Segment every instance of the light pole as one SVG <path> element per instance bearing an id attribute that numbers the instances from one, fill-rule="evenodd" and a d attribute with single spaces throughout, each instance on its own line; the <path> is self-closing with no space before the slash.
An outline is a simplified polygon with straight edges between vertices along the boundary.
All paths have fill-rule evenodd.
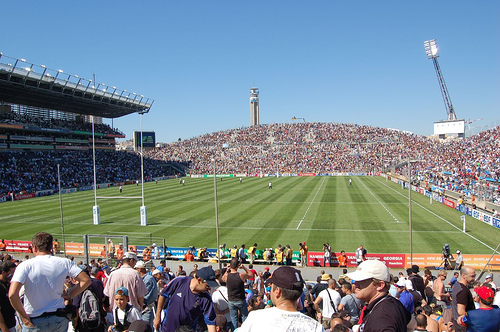
<path id="1" fill-rule="evenodd" d="M 63 214 L 62 195 L 61 190 L 60 171 L 60 165 L 58 162 L 57 167 L 58 180 L 59 200 L 60 204 L 61 224 L 63 241 L 63 246 L 65 255 L 66 255 L 65 242 L 65 236 L 64 225 Z"/>
<path id="2" fill-rule="evenodd" d="M 412 211 L 411 190 L 411 163 L 409 153 L 408 155 L 408 171 L 409 191 L 409 220 L 410 250 L 410 263 L 412 266 L 413 262 L 413 254 L 412 233 Z"/>
<path id="3" fill-rule="evenodd" d="M 214 188 L 214 194 L 215 212 L 216 232 L 216 240 L 217 244 L 216 251 L 216 255 L 220 270 L 222 268 L 221 263 L 221 261 L 219 251 L 219 232 L 218 211 L 218 207 L 217 190 L 216 169 L 216 159 L 214 158 L 212 159 L 213 163 L 213 168 Z"/>

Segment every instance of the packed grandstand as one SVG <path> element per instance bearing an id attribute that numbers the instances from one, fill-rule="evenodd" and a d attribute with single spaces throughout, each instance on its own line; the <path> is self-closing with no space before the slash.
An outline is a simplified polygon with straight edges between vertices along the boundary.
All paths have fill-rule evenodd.
<path id="1" fill-rule="evenodd" d="M 187 174 L 206 174 L 212 172 L 212 159 L 216 156 L 218 173 L 230 174 L 259 175 L 314 173 L 320 175 L 338 173 L 392 170 L 405 175 L 407 159 L 411 160 L 414 178 L 437 185 L 446 189 L 469 195 L 476 193 L 479 187 L 489 201 L 499 203 L 500 126 L 468 138 L 442 141 L 397 130 L 352 124 L 330 123 L 294 123 L 270 124 L 209 133 L 193 138 L 167 144 L 160 148 L 146 151 L 144 161 L 145 180 L 178 173 L 164 167 L 167 162 L 181 162 L 188 166 Z M 49 121 L 30 116 L 2 112 L 0 118 L 0 140 L 3 145 L 0 154 L 0 195 L 23 192 L 30 193 L 57 188 L 57 163 L 61 165 L 61 186 L 74 188 L 93 185 L 92 143 L 89 123 L 58 120 Z M 140 179 L 140 155 L 134 152 L 112 151 L 97 146 L 96 166 L 97 170 L 97 183 L 116 183 Z M 124 136 L 121 132 L 104 124 L 96 126 L 95 131 L 100 137 L 114 140 L 117 135 Z M 56 148 L 59 141 L 76 138 L 87 140 L 85 146 L 68 144 L 60 152 Z M 32 136 L 37 145 L 25 144 L 22 149 L 12 149 L 20 135 L 28 140 Z M 39 149 L 41 138 L 48 139 L 43 143 L 49 148 Z M 36 125 L 39 131 L 26 130 Z"/>

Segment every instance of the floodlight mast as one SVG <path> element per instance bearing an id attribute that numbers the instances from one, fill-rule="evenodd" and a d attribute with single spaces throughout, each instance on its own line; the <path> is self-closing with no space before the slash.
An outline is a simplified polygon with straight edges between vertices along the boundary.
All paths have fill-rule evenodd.
<path id="1" fill-rule="evenodd" d="M 435 39 L 424 41 L 424 45 L 428 58 L 433 60 L 433 62 L 436 73 L 440 87 L 443 100 L 444 101 L 448 117 L 448 121 L 458 120 L 457 119 L 446 85 L 440 68 L 437 59 L 439 57 L 437 44 Z"/>

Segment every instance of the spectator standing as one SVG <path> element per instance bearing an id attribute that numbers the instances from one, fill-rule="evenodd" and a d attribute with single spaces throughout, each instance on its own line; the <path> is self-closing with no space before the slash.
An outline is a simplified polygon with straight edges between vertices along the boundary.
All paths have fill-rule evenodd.
<path id="1" fill-rule="evenodd" d="M 452 289 L 453 287 L 458 280 L 459 274 L 459 272 L 455 272 L 454 271 L 453 276 L 448 283 L 448 284 Z"/>
<path id="2" fill-rule="evenodd" d="M 99 268 L 94 266 L 90 272 L 91 285 L 87 288 L 92 291 L 99 303 L 99 307 L 103 308 L 104 294 L 103 293 L 104 287 L 102 281 L 96 278 L 97 274 L 100 272 Z M 86 328 L 82 323 L 79 316 L 75 330 L 79 332 L 105 332 L 105 326 L 104 319 L 102 319 L 101 324 L 95 328 L 91 329 Z M 82 293 L 73 299 L 73 305 L 78 309 L 81 305 Z M 101 317 L 106 317 L 106 312 L 102 308 L 101 312 Z M 88 271 L 87 269 L 83 272 Z"/>
<path id="3" fill-rule="evenodd" d="M 301 264 L 299 264 L 303 267 L 307 267 L 308 251 L 308 247 L 306 244 L 306 242 L 302 242 L 300 245 L 300 250 Z"/>
<path id="4" fill-rule="evenodd" d="M 23 330 L 36 329 L 41 332 L 62 332 L 68 329 L 68 320 L 65 315 L 65 299 L 70 300 L 85 290 L 91 283 L 90 278 L 70 260 L 52 255 L 53 237 L 47 233 L 41 232 L 36 234 L 32 241 L 35 257 L 19 264 L 13 276 L 9 291 L 10 301 L 22 320 Z M 74 278 L 79 283 L 67 293 L 63 293 L 65 280 L 68 275 Z M 24 284 L 24 305 L 20 298 L 20 289 Z"/>
<path id="5" fill-rule="evenodd" d="M 108 252 L 109 258 L 115 258 L 115 248 L 114 244 L 111 239 L 108 239 Z"/>
<path id="6" fill-rule="evenodd" d="M 2 263 L 0 267 L 0 330 L 3 332 L 15 332 L 16 322 L 15 314 L 16 312 L 9 300 L 8 293 L 9 291 L 10 281 L 14 273 L 17 265 L 13 262 L 8 260 Z"/>
<path id="7" fill-rule="evenodd" d="M 352 324 L 357 324 L 363 305 L 361 301 L 353 295 L 352 290 L 352 283 L 344 282 L 341 287 L 343 293 L 345 294 L 338 306 L 338 311 L 347 310 L 350 314 L 350 320 Z"/>
<path id="8" fill-rule="evenodd" d="M 460 271 L 463 266 L 463 256 L 460 250 L 458 250 L 456 251 L 457 257 L 455 261 L 455 270 Z"/>
<path id="9" fill-rule="evenodd" d="M 242 244 L 239 250 L 238 251 L 238 257 L 240 261 L 241 264 L 246 264 L 246 260 L 247 256 L 245 250 L 245 244 Z"/>
<path id="10" fill-rule="evenodd" d="M 124 286 L 127 289 L 128 293 L 127 297 L 129 298 L 131 304 L 138 310 L 142 310 L 144 303 L 144 297 L 147 293 L 146 286 L 138 271 L 134 269 L 134 268 L 138 261 L 135 253 L 131 252 L 125 252 L 122 266 L 118 269 L 110 273 L 109 277 L 104 290 L 105 295 L 112 299 L 115 295 L 115 291 L 119 288 Z"/>
<path id="11" fill-rule="evenodd" d="M 396 285 L 398 289 L 398 293 L 397 297 L 399 300 L 408 311 L 413 315 L 415 306 L 414 301 L 413 295 L 410 293 L 406 286 L 408 281 L 411 286 L 411 281 L 407 280 L 402 280 L 401 278 L 396 284 Z"/>
<path id="12" fill-rule="evenodd" d="M 203 316 L 204 321 L 207 325 L 209 332 L 216 332 L 215 324 L 216 314 L 210 295 L 207 292 L 209 288 L 207 281 L 199 277 L 194 272 L 193 276 L 188 276 L 174 279 L 161 291 L 158 299 L 157 314 L 154 319 L 154 328 L 160 330 L 161 325 L 161 332 L 175 332 L 178 327 L 186 325 L 195 329 L 199 318 Z M 165 306 L 165 318 L 161 323 L 161 313 Z"/>
<path id="13" fill-rule="evenodd" d="M 462 327 L 466 327 L 468 331 L 496 332 L 500 331 L 500 309 L 496 306 L 492 305 L 494 299 L 495 293 L 491 288 L 484 286 L 474 289 L 479 299 L 479 309 L 472 310 L 463 315 L 458 318 L 458 325 Z"/>
<path id="14" fill-rule="evenodd" d="M 293 265 L 292 261 L 293 257 L 293 249 L 289 246 L 291 245 L 287 244 L 286 247 L 285 253 L 286 265 L 289 266 Z"/>
<path id="15" fill-rule="evenodd" d="M 229 268 L 222 277 L 222 281 L 225 282 L 228 290 L 228 301 L 231 319 L 234 328 L 238 328 L 238 313 L 240 314 L 242 322 L 244 322 L 248 314 L 248 310 L 246 301 L 245 285 L 246 280 L 252 276 L 251 270 L 249 270 L 236 259 L 233 258 L 230 263 Z M 243 269 L 245 273 L 239 273 L 237 269 Z"/>
<path id="16" fill-rule="evenodd" d="M 364 261 L 366 260 L 366 256 L 367 252 L 366 249 L 364 249 L 363 245 L 361 245 L 356 249 L 355 254 L 355 256 L 356 262 L 358 266 Z"/>
<path id="17" fill-rule="evenodd" d="M 153 243 L 151 246 L 152 250 L 151 249 L 151 254 L 153 259 L 160 259 L 160 251 L 156 244 L 157 243 Z"/>
<path id="18" fill-rule="evenodd" d="M 420 268 L 416 265 L 412 265 L 412 267 L 411 268 L 407 270 L 408 276 L 408 278 L 411 282 L 413 286 L 413 289 L 417 291 L 423 296 L 424 294 L 425 286 L 424 279 L 418 273 Z"/>
<path id="19" fill-rule="evenodd" d="M 257 243 L 253 243 L 255 244 L 249 248 L 248 251 L 247 251 L 250 257 L 250 264 L 253 264 L 255 257 L 256 257 Z"/>
<path id="20" fill-rule="evenodd" d="M 441 270 L 438 272 L 438 276 L 434 283 L 433 287 L 434 291 L 434 297 L 436 300 L 436 304 L 444 308 L 446 308 L 450 295 L 448 292 L 445 292 L 445 288 L 444 281 L 445 280 L 447 276 L 447 272 L 445 270 Z"/>
<path id="21" fill-rule="evenodd" d="M 383 262 L 376 260 L 368 260 L 360 263 L 356 271 L 346 275 L 354 282 L 354 293 L 357 298 L 367 303 L 362 312 L 359 323 L 361 331 L 367 332 L 378 331 L 395 331 L 406 332 L 411 316 L 410 314 L 399 301 L 388 294 L 391 277 L 388 269 Z"/>
<path id="22" fill-rule="evenodd" d="M 347 267 L 348 257 L 346 255 L 344 250 L 341 250 L 341 252 L 339 256 L 337 258 L 339 263 L 339 267 L 343 267 L 343 268 Z"/>
<path id="23" fill-rule="evenodd" d="M 316 298 L 314 302 L 314 307 L 317 313 L 317 317 L 319 322 L 321 322 L 322 326 L 327 330 L 330 326 L 331 318 L 334 313 L 338 312 L 338 306 L 341 301 L 341 297 L 339 293 L 335 290 L 336 286 L 336 281 L 333 279 L 328 279 L 328 288 L 320 292 Z M 323 307 L 320 311 L 319 303 L 323 301 Z"/>
<path id="24" fill-rule="evenodd" d="M 286 266 L 282 266 L 275 270 L 272 275 L 265 284 L 271 287 L 270 297 L 273 307 L 260 310 L 255 310 L 251 312 L 246 320 L 238 330 L 238 332 L 257 331 L 270 331 L 283 332 L 287 331 L 302 332 L 320 332 L 324 331 L 321 325 L 315 320 L 297 311 L 296 304 L 302 293 L 304 287 L 304 283 L 300 271 L 292 267 Z"/>
<path id="25" fill-rule="evenodd" d="M 324 265 L 322 266 L 326 267 L 327 262 L 331 268 L 331 248 L 328 242 L 323 245 L 324 257 Z"/>
<path id="26" fill-rule="evenodd" d="M 490 284 L 492 288 L 495 292 L 497 291 L 497 287 L 495 283 L 493 282 L 493 278 L 492 274 L 489 274 L 485 276 L 485 282 Z"/>
<path id="27" fill-rule="evenodd" d="M 465 315 L 469 311 L 475 309 L 474 301 L 471 293 L 468 287 L 475 281 L 476 276 L 476 272 L 472 267 L 468 266 L 464 266 L 460 271 L 460 279 L 455 285 L 452 290 L 452 304 L 451 304 L 453 319 L 453 323 L 455 327 L 455 332 L 465 332 L 466 328 L 459 324 L 457 321 L 459 317 Z"/>
<path id="28" fill-rule="evenodd" d="M 216 313 L 218 315 L 224 315 L 227 321 L 229 327 L 232 332 L 234 329 L 231 320 L 228 301 L 228 291 L 226 285 L 226 283 L 221 280 L 220 270 L 216 270 L 216 281 L 220 286 L 213 292 L 212 296 L 212 300 L 214 304 Z"/>
<path id="29" fill-rule="evenodd" d="M 148 322 L 150 326 L 153 326 L 154 312 L 156 301 L 158 297 L 159 292 L 157 283 L 155 279 L 152 275 L 148 274 L 145 265 L 144 261 L 140 261 L 135 265 L 135 269 L 137 269 L 146 287 L 147 291 L 146 295 L 144 297 L 144 303 L 141 314 L 144 321 Z"/>

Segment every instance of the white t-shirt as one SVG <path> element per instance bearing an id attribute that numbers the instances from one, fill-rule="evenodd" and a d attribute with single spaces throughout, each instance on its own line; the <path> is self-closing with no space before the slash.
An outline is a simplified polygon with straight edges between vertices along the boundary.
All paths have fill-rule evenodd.
<path id="1" fill-rule="evenodd" d="M 242 326 L 235 331 L 240 332 L 244 332 L 248 331 L 263 332 L 267 331 L 278 332 L 324 332 L 324 330 L 320 323 L 313 319 L 299 312 L 293 312 L 282 310 L 276 307 L 275 307 L 251 311 Z"/>
<path id="2" fill-rule="evenodd" d="M 331 289 L 325 289 L 317 295 L 323 299 L 323 309 L 322 314 L 323 318 L 331 318 L 332 315 L 337 311 L 338 305 L 339 305 L 341 301 L 341 297 L 339 293 L 335 290 Z M 335 307 L 335 311 L 332 307 L 330 303 L 330 299 L 329 295 L 330 293 L 331 298 L 334 303 Z"/>
<path id="3" fill-rule="evenodd" d="M 77 277 L 82 271 L 75 263 L 68 259 L 50 255 L 38 255 L 31 259 L 22 262 L 16 269 L 11 282 L 18 282 L 24 285 L 25 292 L 24 303 L 24 308 L 27 314 L 31 317 L 36 317 L 45 312 L 53 312 L 60 308 L 65 308 L 64 300 L 61 296 L 63 292 L 66 276 Z"/>
<path id="4" fill-rule="evenodd" d="M 138 320 L 142 320 L 142 318 L 141 314 L 138 309 L 132 306 L 127 314 L 127 320 L 130 324 L 131 323 Z M 124 325 L 125 311 L 122 310 L 118 308 L 115 308 L 114 312 L 117 314 L 117 318 L 114 314 L 114 323 L 116 324 L 119 320 L 122 325 Z"/>
<path id="5" fill-rule="evenodd" d="M 213 303 L 217 305 L 217 309 L 220 311 L 224 311 L 224 310 L 228 309 L 228 294 L 227 287 L 225 286 L 221 286 L 215 291 L 214 291 L 212 295 L 212 299 Z M 227 313 L 223 315 L 225 316 L 228 322 L 232 321 L 231 320 L 230 314 L 228 311 Z"/>

